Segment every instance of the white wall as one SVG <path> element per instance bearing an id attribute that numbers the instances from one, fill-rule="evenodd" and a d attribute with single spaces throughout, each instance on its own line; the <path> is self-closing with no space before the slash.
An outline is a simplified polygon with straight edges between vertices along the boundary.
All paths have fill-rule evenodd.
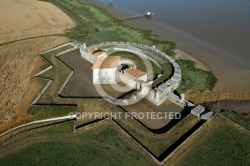
<path id="1" fill-rule="evenodd" d="M 147 81 L 147 74 L 146 74 L 141 77 L 137 79 L 140 80 L 141 80 L 145 82 Z"/>
<path id="2" fill-rule="evenodd" d="M 89 62 L 93 64 L 95 60 L 97 57 L 96 56 L 91 54 L 84 50 L 80 48 L 81 57 L 83 58 Z"/>
<path id="3" fill-rule="evenodd" d="M 134 78 L 131 77 L 131 75 L 125 72 L 124 71 L 124 75 L 121 71 L 120 75 L 121 81 L 125 83 L 130 87 L 132 88 L 136 88 L 137 83 L 136 83 Z"/>
<path id="4" fill-rule="evenodd" d="M 113 84 L 117 82 L 118 81 L 116 81 L 119 76 L 118 75 L 116 68 L 111 68 L 113 69 L 93 69 L 93 83 L 96 84 Z"/>

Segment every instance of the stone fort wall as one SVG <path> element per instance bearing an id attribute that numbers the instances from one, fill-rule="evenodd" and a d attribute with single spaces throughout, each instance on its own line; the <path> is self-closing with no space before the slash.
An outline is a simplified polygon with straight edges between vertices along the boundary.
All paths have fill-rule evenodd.
<path id="1" fill-rule="evenodd" d="M 180 99 L 182 98 L 175 94 L 173 94 L 173 91 L 177 89 L 181 82 L 181 70 L 179 66 L 172 57 L 171 57 L 165 53 L 153 47 L 152 47 L 145 45 L 135 43 L 127 42 L 105 42 L 107 43 L 102 43 L 88 47 L 86 47 L 80 46 L 80 51 L 82 57 L 92 63 L 94 62 L 94 60 L 95 56 L 93 56 L 87 52 L 87 50 L 104 46 L 123 45 L 132 46 L 136 48 L 147 50 L 152 52 L 166 60 L 172 65 L 173 71 L 173 75 L 168 80 L 164 80 L 162 84 L 160 84 L 157 88 L 153 89 L 151 88 L 151 84 L 147 82 L 143 82 L 139 81 L 140 82 L 135 82 L 137 89 L 139 86 L 141 90 L 139 93 L 144 96 L 147 93 L 146 98 L 150 101 L 157 105 L 159 105 L 167 99 L 168 99 L 184 108 L 185 102 Z"/>

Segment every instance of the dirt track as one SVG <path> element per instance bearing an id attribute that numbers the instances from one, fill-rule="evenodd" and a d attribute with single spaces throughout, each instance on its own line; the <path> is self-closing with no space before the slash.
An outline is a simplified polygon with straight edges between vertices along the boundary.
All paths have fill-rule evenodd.
<path id="1" fill-rule="evenodd" d="M 0 127 L 0 133 L 25 121 L 29 118 L 26 112 L 27 108 L 38 92 L 42 85 L 38 83 L 38 80 L 33 78 L 32 75 L 39 71 L 44 65 L 44 63 L 38 53 L 48 49 L 62 44 L 68 42 L 68 39 L 64 37 L 53 36 L 47 37 L 41 37 L 44 36 L 65 33 L 66 30 L 72 28 L 75 24 L 68 16 L 59 9 L 50 3 L 34 0 L 2 0 L 0 3 L 0 46 L 0 71 Z M 16 40 L 21 40 L 21 41 L 8 44 L 4 44 Z M 34 37 L 39 37 L 35 39 L 22 40 Z"/>

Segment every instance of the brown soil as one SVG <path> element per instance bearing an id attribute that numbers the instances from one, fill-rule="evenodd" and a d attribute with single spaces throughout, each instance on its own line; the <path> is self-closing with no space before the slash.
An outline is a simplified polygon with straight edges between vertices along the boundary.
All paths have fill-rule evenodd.
<path id="1" fill-rule="evenodd" d="M 250 100 L 219 100 L 221 101 L 211 102 L 207 102 L 202 105 L 204 105 L 208 107 L 212 107 L 218 109 L 229 111 L 236 113 L 243 114 L 241 115 L 246 115 L 250 114 Z"/>
<path id="2" fill-rule="evenodd" d="M 249 114 L 250 112 L 250 90 L 249 92 L 245 91 L 242 92 L 240 91 L 236 93 L 237 92 L 227 92 L 209 91 L 206 91 L 202 92 L 188 92 L 185 97 L 186 99 L 195 103 L 196 104 L 200 104 L 218 109 L 226 110 L 235 112 L 243 114 Z"/>
<path id="3" fill-rule="evenodd" d="M 71 29 L 75 24 L 68 16 L 55 6 L 50 3 L 36 0 L 0 0 L 0 11 L 1 9 L 0 18 L 0 43 L 7 43 L 13 41 L 20 40 L 33 37 L 49 35 L 54 34 L 63 34 L 67 29 Z"/>
<path id="4" fill-rule="evenodd" d="M 45 37 L 48 35 L 63 34 L 68 29 L 72 28 L 75 24 L 66 14 L 50 3 L 36 0 L 2 0 L 0 3 L 1 14 L 0 12 L 0 52 L 0 98 L 0 133 L 26 121 L 29 119 L 26 111 L 32 101 L 41 89 L 42 87 L 38 80 L 33 78 L 33 75 L 39 71 L 44 67 L 44 63 L 38 53 L 70 41 L 64 37 L 55 36 Z"/>
<path id="5" fill-rule="evenodd" d="M 179 59 L 190 60 L 194 62 L 195 63 L 195 67 L 206 71 L 209 71 L 208 67 L 206 66 L 204 62 L 202 62 L 196 58 L 194 58 L 194 56 L 184 51 L 179 49 L 175 49 L 175 54 L 174 58 L 177 60 Z"/>
<path id="6" fill-rule="evenodd" d="M 61 37 L 47 37 L 43 38 L 23 41 L 6 45 L 0 47 L 0 76 L 1 74 L 0 81 L 0 121 L 1 127 L 0 131 L 5 130 L 17 124 L 19 124 L 28 119 L 28 115 L 26 113 L 28 106 L 38 93 L 42 86 L 37 79 L 33 78 L 33 74 L 39 71 L 43 63 L 41 58 L 38 53 L 44 50 L 51 48 L 51 46 L 56 46 L 64 43 L 68 41 L 68 39 Z"/>
<path id="7" fill-rule="evenodd" d="M 198 92 L 194 92 L 190 91 L 188 92 L 187 92 L 185 97 L 186 99 L 191 101 L 195 103 L 196 104 L 198 104 L 206 102 L 211 102 L 221 100 L 230 100 L 228 99 L 235 100 L 250 100 L 250 91 L 246 91 L 230 92 L 211 91 Z"/>

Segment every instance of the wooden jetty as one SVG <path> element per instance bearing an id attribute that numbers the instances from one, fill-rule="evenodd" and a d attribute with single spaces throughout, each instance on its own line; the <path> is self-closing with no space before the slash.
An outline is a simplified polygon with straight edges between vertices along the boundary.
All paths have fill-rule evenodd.
<path id="1" fill-rule="evenodd" d="M 151 19 L 154 17 L 152 16 L 156 13 L 148 12 L 144 14 L 141 14 L 133 16 L 120 19 L 116 20 L 113 21 L 115 22 L 122 21 L 136 19 L 142 18 Z"/>

